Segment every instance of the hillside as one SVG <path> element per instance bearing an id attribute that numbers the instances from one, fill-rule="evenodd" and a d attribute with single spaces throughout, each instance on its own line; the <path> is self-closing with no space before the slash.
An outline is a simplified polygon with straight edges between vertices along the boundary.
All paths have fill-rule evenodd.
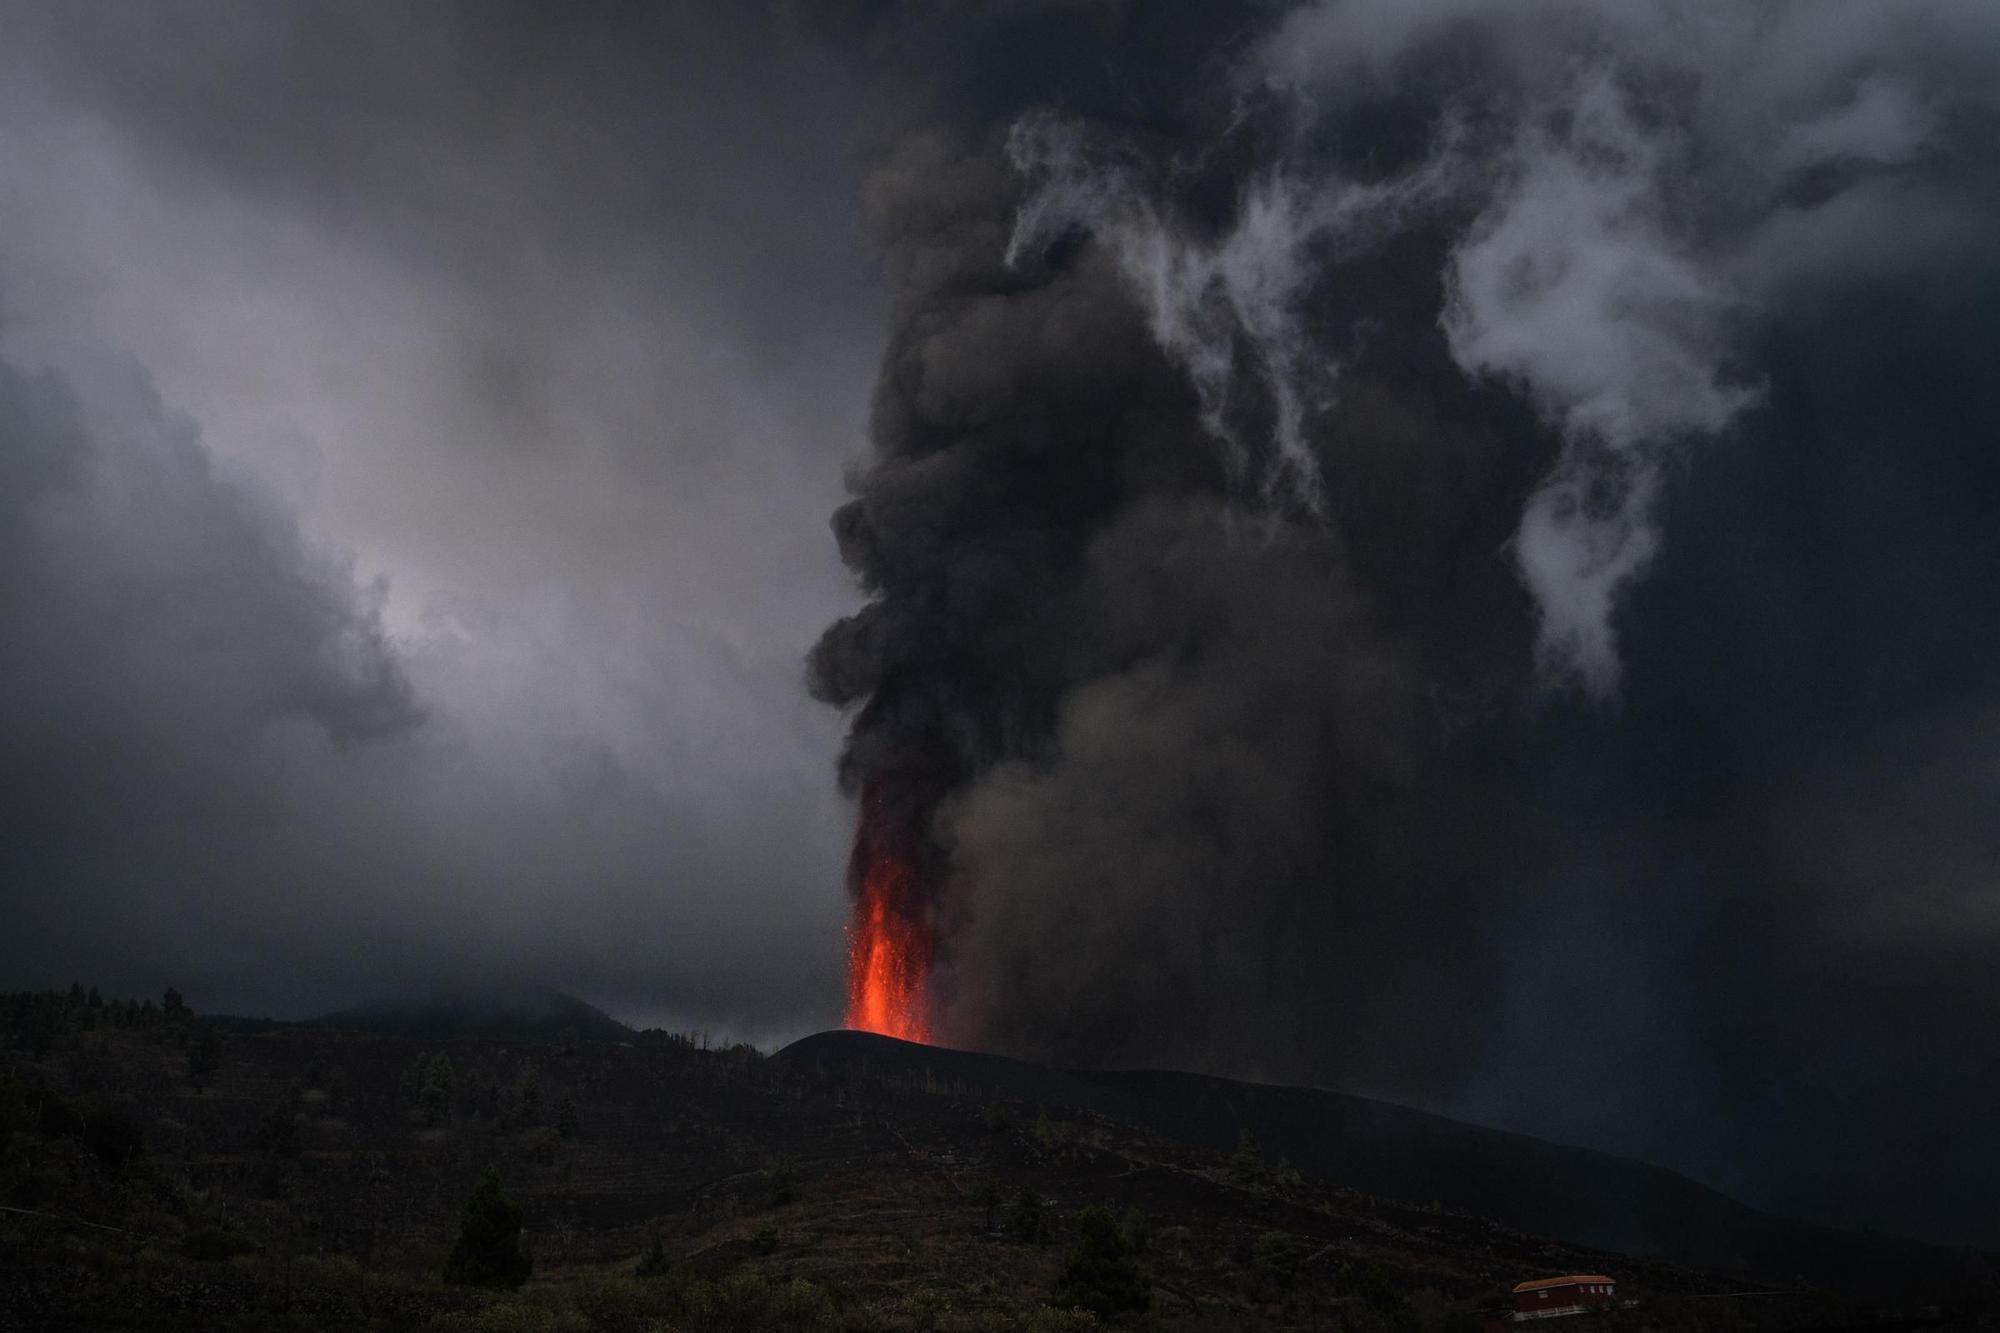
<path id="1" fill-rule="evenodd" d="M 42 998 L 0 1009 L 12 1055 L 0 1093 L 0 1328 L 15 1328 L 874 1329 L 968 1333 L 1086 1328 L 1100 1321 L 1066 1308 L 1094 1296 L 1063 1280 L 1098 1205 L 1108 1210 L 1143 1316 L 1118 1316 L 1155 1328 L 1473 1329 L 1520 1278 L 1572 1271 L 1609 1271 L 1636 1306 L 1604 1322 L 1649 1327 L 1934 1326 L 1992 1299 L 1972 1267 L 1937 1288 L 1868 1301 L 1797 1289 L 1781 1295 L 1697 1268 L 1550 1239 L 1426 1201 L 1399 1202 L 1294 1168 L 1290 1151 L 1219 1151 L 1143 1123 L 1160 1096 L 1143 1075 L 1094 1078 L 843 1034 L 814 1038 L 771 1058 L 655 1032 L 567 1046 L 470 1038 L 437 1042 L 310 1026 L 219 1034 L 191 1015 Z M 472 1185 L 489 1166 L 522 1209 L 535 1272 L 522 1291 L 491 1293 L 440 1281 Z"/>
<path id="2" fill-rule="evenodd" d="M 1768 1281 L 1840 1287 L 1868 1296 L 1936 1286 L 1958 1271 L 1963 1259 L 1952 1251 L 1892 1236 L 1847 1232 L 1793 1221 L 1758 1211 L 1674 1172 L 1637 1161 L 1465 1123 L 1381 1101 L 1312 1088 L 1272 1086 L 1169 1071 L 1055 1071 L 989 1055 L 919 1046 L 856 1032 L 828 1032 L 809 1037 L 776 1054 L 777 1061 L 828 1071 L 944 1078 L 986 1097 L 998 1096 L 1095 1113 L 1190 1144 L 1227 1151 L 1247 1129 L 1270 1155 L 1281 1156 L 1302 1171 L 1372 1194 L 1435 1203 L 1531 1232 L 1621 1253 L 1650 1256 Z"/>
<path id="3" fill-rule="evenodd" d="M 453 1040 L 469 1038 L 504 1041 L 559 1041 L 569 1037 L 615 1041 L 634 1035 L 632 1029 L 579 998 L 549 988 L 517 985 L 434 990 L 420 995 L 383 999 L 308 1021 L 315 1026 L 426 1040 Z"/>

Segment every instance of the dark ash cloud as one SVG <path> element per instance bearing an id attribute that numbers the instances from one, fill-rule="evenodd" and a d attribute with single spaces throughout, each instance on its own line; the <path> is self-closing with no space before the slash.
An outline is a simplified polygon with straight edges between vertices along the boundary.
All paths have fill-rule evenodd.
<path id="1" fill-rule="evenodd" d="M 1335 2 L 1294 8 L 992 6 L 882 35 L 867 189 L 892 274 L 893 328 L 874 407 L 876 458 L 834 528 L 872 601 L 823 637 L 811 664 L 821 697 L 857 706 L 843 772 L 904 783 L 925 806 L 940 962 L 933 995 L 946 1038 L 1063 1061 L 1187 1065 L 1369 1090 L 1670 1162 L 1777 1206 L 1954 1239 L 1995 1240 L 1978 1200 L 2000 1163 L 1972 1126 L 2000 1097 L 2000 1068 L 1958 1056 L 1995 1015 L 1992 850 L 1964 832 L 1993 786 L 1978 743 L 1945 739 L 1995 699 L 1994 402 L 1977 362 L 1996 329 L 1991 81 L 2000 35 L 1982 16 L 1936 6 L 1623 9 Z M 1963 1150 L 1887 1152 L 1920 1120 Z"/>

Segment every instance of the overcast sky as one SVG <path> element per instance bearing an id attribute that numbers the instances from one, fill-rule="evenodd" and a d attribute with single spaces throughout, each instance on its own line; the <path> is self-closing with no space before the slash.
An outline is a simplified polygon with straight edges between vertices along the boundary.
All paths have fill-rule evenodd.
<path id="1" fill-rule="evenodd" d="M 1674 1165 L 1775 1208 L 1997 1246 L 2000 978 L 2000 406 L 1989 364 L 2000 329 L 2000 27 L 1977 5 L 1413 0 L 1000 0 L 962 5 L 0 1 L 0 967 L 9 985 L 179 986 L 199 1009 L 297 1016 L 441 982 L 500 980 L 564 987 L 627 1018 L 775 1042 L 839 1021 L 853 786 L 893 792 L 938 953 L 930 996 L 941 1036 L 1052 1061 L 1169 1064 L 1351 1088 Z"/>
<path id="2" fill-rule="evenodd" d="M 43 795 L 91 829 L 86 840 L 31 826 L 4 949 L 23 982 L 88 975 L 121 990 L 177 984 L 205 1008 L 302 1013 L 438 968 L 508 966 L 640 1016 L 777 1036 L 836 1017 L 846 811 L 830 777 L 839 717 L 804 698 L 800 661 L 817 630 L 856 599 L 826 531 L 846 467 L 860 456 L 881 316 L 849 164 L 856 76 L 744 6 L 664 6 L 579 19 L 558 7 L 7 5 L 0 21 L 0 356 L 25 429 L 87 441 L 96 463 L 12 504 L 74 510 L 63 567 L 10 586 L 11 648 L 36 660 L 16 709 L 61 732 L 58 703 L 159 711 L 157 744 L 104 720 L 103 750 L 61 766 L 78 788 Z M 408 710 L 358 738 L 296 725 L 311 709 L 369 707 L 350 641 L 367 636 Z M 275 606 L 261 621 L 220 605 L 198 623 L 216 565 Z M 324 605 L 311 624 L 284 617 L 274 580 L 304 578 Z M 220 781 L 265 807 L 171 808 L 198 783 Z M 144 745 L 158 771 L 113 793 L 77 767 L 127 769 Z M 12 744 L 7 779 L 46 789 L 49 759 Z M 179 511 L 111 492 L 155 470 Z M 59 687 L 100 668 L 123 698 L 110 706 Z M 306 670 L 336 697 L 305 708 L 287 696 Z M 192 719 L 179 681 L 195 681 L 213 718 Z M 232 522 L 256 527 L 254 550 L 224 548 Z M 117 803 L 86 821 L 84 799 Z"/>

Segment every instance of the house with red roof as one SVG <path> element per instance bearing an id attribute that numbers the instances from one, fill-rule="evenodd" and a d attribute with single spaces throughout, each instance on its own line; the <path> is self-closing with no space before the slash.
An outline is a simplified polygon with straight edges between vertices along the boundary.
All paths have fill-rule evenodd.
<path id="1" fill-rule="evenodd" d="M 1616 1305 L 1615 1279 L 1601 1274 L 1578 1274 L 1523 1281 L 1513 1287 L 1514 1309 L 1510 1319 L 1517 1321 L 1576 1315 Z"/>

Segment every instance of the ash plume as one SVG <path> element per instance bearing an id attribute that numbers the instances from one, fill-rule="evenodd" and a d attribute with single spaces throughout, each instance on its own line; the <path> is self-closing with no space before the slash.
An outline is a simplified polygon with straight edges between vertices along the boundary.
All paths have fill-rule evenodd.
<path id="1" fill-rule="evenodd" d="M 1068 1062 L 1168 1064 L 1339 1083 L 1650 1155 L 1780 1205 L 1813 1209 L 1812 1165 L 1892 1123 L 1891 1097 L 1865 1094 L 1843 1116 L 1806 1117 L 1847 1052 L 1932 1009 L 2000 1016 L 2000 995 L 1967 964 L 1845 987 L 1816 958 L 1859 890 L 1801 852 L 1838 772 L 1896 782 L 1869 758 L 1936 735 L 1936 714 L 1991 716 L 2000 471 L 1983 446 L 2000 414 L 1970 351 L 2000 325 L 1987 230 L 1996 204 L 1992 125 L 2000 24 L 1947 6 L 1493 6 L 1351 2 L 1297 6 L 1018 4 L 866 29 L 880 81 L 865 149 L 866 197 L 895 302 L 867 462 L 833 528 L 869 603 L 828 630 L 809 660 L 816 696 L 855 711 L 841 771 L 850 787 L 898 774 L 924 836 L 937 1038 Z M 1969 1106 L 2000 1091 L 2000 1073 L 1868 1046 L 1881 1063 Z M 1853 1168 L 1868 1221 L 1908 1220 L 1946 1183 Z M 1962 898 L 1968 875 L 1961 846 L 1943 871 Z M 2000 1178 L 1995 1152 L 1962 1167 Z M 1954 762 L 1963 792 L 1993 790 Z"/>

